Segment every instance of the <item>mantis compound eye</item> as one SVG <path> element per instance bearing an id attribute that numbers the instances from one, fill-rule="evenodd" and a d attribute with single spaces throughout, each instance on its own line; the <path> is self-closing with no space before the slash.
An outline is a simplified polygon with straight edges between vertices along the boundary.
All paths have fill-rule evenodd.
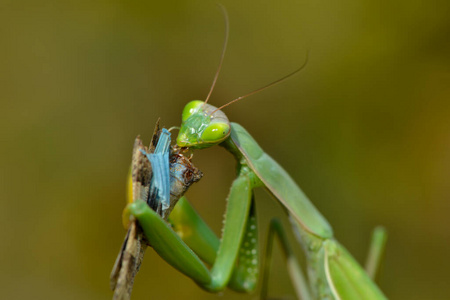
<path id="1" fill-rule="evenodd" d="M 183 123 L 185 121 L 192 115 L 199 110 L 204 103 L 203 101 L 198 100 L 194 100 L 190 102 L 184 107 L 182 114 L 182 119 Z"/>
<path id="2" fill-rule="evenodd" d="M 216 122 L 218 123 L 211 123 L 203 132 L 201 137 L 204 142 L 217 142 L 222 140 L 227 137 L 230 131 L 230 126 L 226 123 L 220 122 Z"/>

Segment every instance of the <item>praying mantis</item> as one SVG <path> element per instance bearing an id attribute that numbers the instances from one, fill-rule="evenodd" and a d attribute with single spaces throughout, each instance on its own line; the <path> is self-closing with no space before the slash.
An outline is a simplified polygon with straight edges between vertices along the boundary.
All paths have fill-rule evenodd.
<path id="1" fill-rule="evenodd" d="M 261 298 L 267 298 L 267 284 L 271 254 L 271 246 L 275 237 L 279 238 L 286 260 L 286 264 L 298 298 L 303 300 L 320 299 L 387 299 L 383 293 L 373 281 L 379 265 L 386 240 L 386 233 L 381 227 L 374 230 L 366 270 L 362 268 L 345 248 L 334 238 L 331 226 L 283 168 L 261 148 L 251 135 L 239 124 L 230 122 L 222 109 L 226 106 L 281 82 L 302 70 L 305 64 L 290 74 L 244 96 L 239 97 L 225 105 L 217 108 L 208 103 L 220 71 L 228 39 L 228 19 L 225 11 L 226 27 L 226 35 L 220 63 L 208 95 L 205 101 L 195 100 L 188 103 L 182 113 L 182 121 L 176 141 L 177 145 L 180 149 L 202 149 L 220 145 L 233 155 L 237 163 L 237 176 L 232 184 L 228 198 L 221 239 L 213 233 L 184 197 L 179 201 L 170 214 L 167 222 L 143 200 L 137 199 L 127 205 L 124 211 L 125 218 L 137 220 L 149 243 L 160 256 L 175 268 L 190 278 L 202 288 L 211 292 L 219 292 L 227 287 L 236 291 L 248 293 L 256 289 L 259 279 L 259 247 L 255 208 L 254 188 L 264 187 L 284 209 L 289 219 L 294 233 L 305 254 L 308 276 L 304 275 L 285 234 L 286 230 L 278 219 L 272 220 L 270 224 L 262 279 Z"/>

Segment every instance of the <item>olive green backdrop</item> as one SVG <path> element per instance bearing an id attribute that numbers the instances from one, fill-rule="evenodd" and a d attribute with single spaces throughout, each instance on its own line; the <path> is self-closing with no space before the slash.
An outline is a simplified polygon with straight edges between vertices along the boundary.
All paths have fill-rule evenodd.
<path id="1" fill-rule="evenodd" d="M 287 169 L 334 227 L 337 237 L 361 261 L 365 258 L 371 229 L 380 223 L 389 229 L 389 242 L 380 285 L 391 299 L 449 299 L 450 201 L 450 1 L 326 1 L 294 0 L 224 1 L 230 16 L 230 42 L 223 69 L 210 103 L 220 105 L 289 73 L 304 61 L 306 50 L 311 49 L 307 69 L 288 81 L 225 109 L 230 119 L 245 126 L 267 151 Z M 125 233 L 121 223 L 121 212 L 125 203 L 125 183 L 134 138 L 139 133 L 148 143 L 157 117 L 168 127 L 179 124 L 183 105 L 191 99 L 205 99 L 221 53 L 224 27 L 222 15 L 213 1 L 96 1 L 4 1 L 0 2 L 0 126 L 1 130 L 0 233 L 0 299 L 110 299 L 109 274 Z M 233 158 L 219 147 L 194 153 L 194 163 L 205 172 L 204 179 L 189 190 L 188 197 L 214 229 L 219 233 L 227 193 L 234 174 Z M 222 297 L 205 293 L 189 279 L 179 274 L 149 250 L 135 284 L 133 299 L 256 299 L 257 295 L 243 296 L 227 290 Z M 281 258 L 277 257 L 270 283 L 271 295 L 288 296 L 292 289 Z M 259 190 L 258 204 L 262 239 L 271 215 L 282 216 L 282 210 Z"/>

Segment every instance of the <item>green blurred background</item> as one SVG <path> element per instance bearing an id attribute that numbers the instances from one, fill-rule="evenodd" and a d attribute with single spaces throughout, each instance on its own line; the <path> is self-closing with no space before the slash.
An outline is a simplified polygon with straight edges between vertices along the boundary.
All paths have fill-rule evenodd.
<path id="1" fill-rule="evenodd" d="M 334 227 L 337 238 L 362 262 L 365 256 L 372 227 L 382 223 L 389 231 L 387 254 L 379 284 L 391 299 L 450 299 L 450 229 L 448 218 L 450 207 L 450 5 L 449 1 L 280 1 L 223 1 L 230 15 L 231 34 L 224 66 L 210 103 L 220 105 L 289 73 L 303 62 L 306 51 L 311 49 L 307 69 L 288 81 L 225 109 L 228 116 L 248 129 L 264 149 L 287 169 Z M 0 192 L 1 206 L 0 289 L 3 299 L 110 299 L 109 274 L 125 233 L 120 221 L 125 201 L 125 183 L 134 138 L 139 134 L 148 142 L 157 117 L 168 127 L 179 124 L 181 111 L 186 101 L 205 98 L 217 66 L 222 46 L 224 26 L 221 14 L 213 1 L 181 1 L 164 3 L 157 1 L 4 1 L 0 2 L 0 39 L 1 171 Z M 219 232 L 227 193 L 234 174 L 234 159 L 219 147 L 195 153 L 194 162 L 206 175 L 187 195 L 215 231 Z M 135 284 L 133 299 L 219 299 L 219 295 L 208 294 L 174 270 L 149 250 Z M 270 283 L 271 295 L 290 295 L 292 290 L 282 259 L 277 257 Z M 257 191 L 262 239 L 271 215 L 282 216 L 282 211 L 263 191 Z M 256 299 L 257 295 L 241 295 L 226 290 L 220 299 Z"/>

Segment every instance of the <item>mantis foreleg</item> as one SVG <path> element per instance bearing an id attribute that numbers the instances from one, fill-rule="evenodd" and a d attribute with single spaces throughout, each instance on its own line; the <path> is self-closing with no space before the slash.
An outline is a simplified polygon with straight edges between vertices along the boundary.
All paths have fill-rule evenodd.
<path id="1" fill-rule="evenodd" d="M 190 248 L 204 261 L 209 265 L 213 265 L 215 260 L 220 243 L 220 241 L 214 233 L 198 214 L 185 197 L 182 197 L 170 215 L 169 220 L 172 225 L 173 229 Z"/>
<path id="2" fill-rule="evenodd" d="M 210 272 L 199 258 L 181 239 L 158 214 L 151 210 L 145 202 L 139 201 L 128 205 L 125 212 L 137 218 L 143 230 L 151 245 L 160 256 L 178 270 L 194 280 L 202 287 L 210 291 L 218 291 L 223 290 L 230 280 L 232 273 L 246 229 L 247 220 L 249 216 L 252 196 L 252 188 L 254 184 L 247 170 L 242 168 L 240 174 L 234 181 L 229 195 L 222 238 L 214 263 Z"/>

